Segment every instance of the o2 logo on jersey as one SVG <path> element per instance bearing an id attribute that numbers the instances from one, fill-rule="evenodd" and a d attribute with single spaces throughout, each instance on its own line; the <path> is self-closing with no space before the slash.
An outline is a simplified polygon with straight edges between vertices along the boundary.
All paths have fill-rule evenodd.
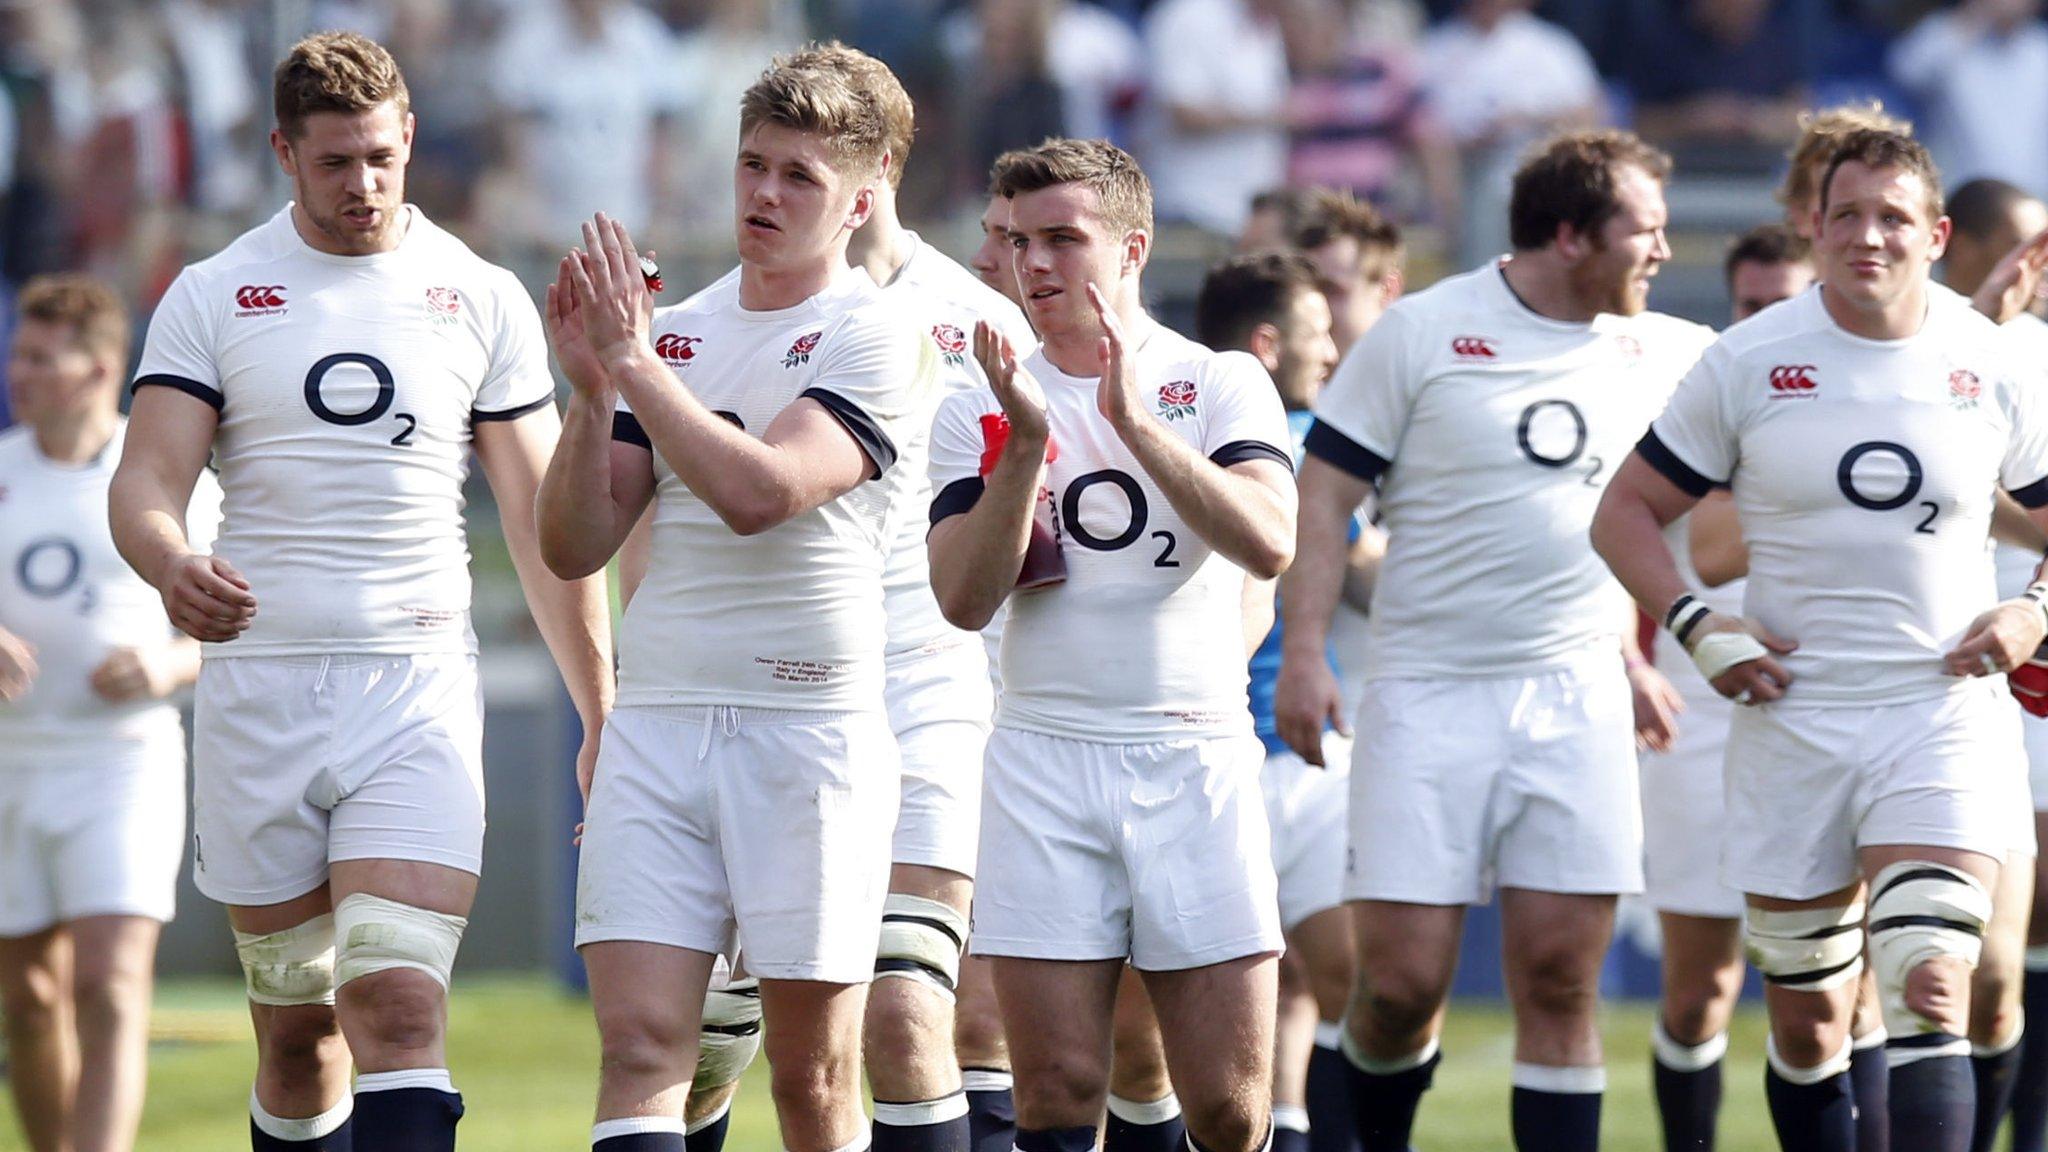
<path id="1" fill-rule="evenodd" d="M 236 290 L 235 298 L 238 309 L 235 315 L 239 317 L 253 317 L 283 314 L 287 310 L 286 287 L 282 285 L 243 285 Z"/>
<path id="2" fill-rule="evenodd" d="M 1534 402 L 1524 409 L 1518 421 L 1516 438 L 1518 447 L 1525 458 L 1539 466 L 1552 469 L 1567 469 L 1583 460 L 1588 467 L 1582 478 L 1585 486 L 1598 488 L 1605 461 L 1598 455 L 1585 456 L 1589 438 L 1589 428 L 1583 413 L 1573 402 L 1563 399 L 1547 399 Z"/>
<path id="3" fill-rule="evenodd" d="M 1852 504 L 1870 511 L 1887 512 L 1901 508 L 1914 501 L 1924 485 L 1924 468 L 1916 454 L 1904 445 L 1888 441 L 1866 441 L 1852 447 L 1842 456 L 1837 469 L 1837 487 Z M 1927 513 L 1913 528 L 1917 534 L 1935 534 L 1933 524 L 1940 511 L 1939 502 L 1925 499 L 1917 505 Z"/>
<path id="4" fill-rule="evenodd" d="M 965 332 L 955 325 L 942 323 L 932 327 L 932 337 L 945 362 L 950 366 L 957 367 L 963 366 L 967 347 L 967 340 Z"/>
<path id="5" fill-rule="evenodd" d="M 702 342 L 702 337 L 673 334 L 665 334 L 656 339 L 654 346 L 657 355 L 666 362 L 673 364 L 687 363 L 696 356 L 695 347 Z"/>
<path id="6" fill-rule="evenodd" d="M 1459 359 L 1486 361 L 1497 359 L 1497 352 L 1491 339 L 1478 336 L 1457 336 L 1452 341 L 1452 351 Z"/>
<path id="7" fill-rule="evenodd" d="M 362 353 L 337 353 L 322 358 L 309 369 L 304 386 L 304 395 L 309 408 L 315 416 L 328 423 L 347 428 L 371 424 L 388 414 L 405 425 L 388 442 L 394 446 L 410 446 L 417 419 L 409 413 L 390 413 L 396 394 L 394 377 L 387 366 L 376 357 Z M 339 411 L 328 402 L 325 392 L 329 375 L 336 369 L 351 363 L 367 370 L 376 386 L 376 394 L 367 405 L 355 411 Z"/>
<path id="8" fill-rule="evenodd" d="M 18 583 L 28 594 L 39 599 L 53 599 L 63 596 L 79 585 L 83 574 L 83 555 L 81 549 L 72 541 L 59 537 L 47 537 L 32 542 L 25 547 L 18 558 L 15 568 Z M 90 613 L 95 605 L 89 589 L 80 607 L 81 614 Z"/>
<path id="9" fill-rule="evenodd" d="M 1818 385 L 1813 375 L 1817 368 L 1811 364 L 1777 365 L 1770 370 L 1769 383 L 1773 393 L 1771 399 L 1786 399 L 1809 398 L 1816 394 Z"/>
<path id="10" fill-rule="evenodd" d="M 429 287 L 425 293 L 425 309 L 430 321 L 439 326 L 451 326 L 460 321 L 461 299 L 459 291 L 452 287 Z"/>
<path id="11" fill-rule="evenodd" d="M 1171 382 L 1160 387 L 1158 395 L 1159 414 L 1163 420 L 1174 421 L 1195 415 L 1195 405 L 1197 398 L 1197 389 L 1194 381 L 1182 380 Z"/>
<path id="12" fill-rule="evenodd" d="M 1095 551 L 1118 551 L 1131 546 L 1145 537 L 1149 516 L 1149 505 L 1144 491 L 1133 477 L 1117 469 L 1104 469 L 1079 476 L 1069 483 L 1060 501 L 1060 519 L 1068 536 L 1077 544 Z M 1124 528 L 1112 536 L 1098 536 L 1082 522 L 1081 499 L 1090 489 L 1106 483 L 1122 492 L 1129 506 L 1129 518 Z M 1158 530 L 1150 532 L 1150 538 L 1162 542 L 1161 550 L 1155 558 L 1153 566 L 1159 568 L 1179 568 L 1181 563 L 1172 556 L 1178 540 L 1170 530 Z"/>
<path id="13" fill-rule="evenodd" d="M 822 331 L 815 331 L 799 337 L 791 346 L 784 359 L 783 366 L 789 368 L 808 363 L 822 336 Z"/>

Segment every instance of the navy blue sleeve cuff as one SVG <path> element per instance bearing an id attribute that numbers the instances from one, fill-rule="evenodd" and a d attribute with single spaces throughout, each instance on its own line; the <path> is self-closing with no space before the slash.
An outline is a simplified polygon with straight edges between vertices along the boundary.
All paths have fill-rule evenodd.
<path id="1" fill-rule="evenodd" d="M 1646 432 L 1636 447 L 1636 453 L 1660 474 L 1691 497 L 1697 499 L 1705 497 L 1715 486 L 1725 486 L 1726 481 L 1718 481 L 1699 473 L 1676 456 L 1651 429 Z"/>
<path id="2" fill-rule="evenodd" d="M 1235 464 L 1249 460 L 1264 459 L 1275 461 L 1292 472 L 1294 462 L 1287 453 L 1267 443 L 1251 440 L 1229 442 L 1210 455 L 1209 459 L 1220 467 L 1227 468 Z"/>
<path id="3" fill-rule="evenodd" d="M 1376 482 L 1390 466 L 1390 461 L 1356 442 L 1318 419 L 1312 425 L 1304 441 L 1304 448 L 1307 453 L 1367 482 Z"/>
<path id="4" fill-rule="evenodd" d="M 977 503 L 984 490 L 984 481 L 979 477 L 969 477 L 951 482 L 935 496 L 930 508 L 929 521 L 934 525 L 948 517 L 966 513 Z"/>
<path id="5" fill-rule="evenodd" d="M 651 441 L 635 415 L 629 412 L 615 412 L 613 416 L 612 441 L 630 444 L 652 451 Z"/>
<path id="6" fill-rule="evenodd" d="M 2048 476 L 2020 488 L 2009 491 L 2009 495 L 2023 507 L 2031 509 L 2048 506 Z"/>
<path id="7" fill-rule="evenodd" d="M 218 412 L 224 408 L 224 397 L 219 390 L 189 378 L 168 374 L 151 374 L 136 378 L 131 387 L 131 392 L 147 386 L 160 386 L 169 387 L 192 396 L 208 404 Z"/>
<path id="8" fill-rule="evenodd" d="M 852 402 L 829 390 L 814 387 L 805 390 L 801 396 L 818 402 L 842 424 L 866 454 L 874 467 L 872 479 L 881 475 L 896 463 L 897 450 L 892 441 L 871 416 Z"/>
<path id="9" fill-rule="evenodd" d="M 510 421 L 514 420 L 553 404 L 555 398 L 551 395 L 513 408 L 501 410 L 492 410 L 472 409 L 472 422 Z"/>

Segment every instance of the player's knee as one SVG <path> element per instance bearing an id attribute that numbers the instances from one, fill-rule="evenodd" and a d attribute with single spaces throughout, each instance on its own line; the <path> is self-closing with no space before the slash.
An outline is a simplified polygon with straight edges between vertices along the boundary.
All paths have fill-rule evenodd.
<path id="1" fill-rule="evenodd" d="M 946 902 L 899 893 L 886 895 L 876 968 L 877 986 L 902 980 L 917 984 L 950 1004 L 955 996 L 962 954 L 969 927 L 966 917 Z"/>
<path id="2" fill-rule="evenodd" d="M 870 995 L 863 1035 L 863 1054 L 870 1078 L 875 1081 L 878 1095 L 887 1090 L 889 1099 L 901 1099 L 905 1081 L 921 1082 L 955 1067 L 952 1039 L 951 1003 L 911 981 L 894 980 L 879 983 Z"/>
<path id="3" fill-rule="evenodd" d="M 1314 955 L 1306 958 L 1306 984 L 1316 1003 L 1320 1018 L 1326 1020 L 1341 1019 L 1350 994 L 1354 977 L 1354 970 L 1348 955 L 1339 953 L 1334 955 Z"/>
<path id="4" fill-rule="evenodd" d="M 1981 955 L 1982 934 L 1992 912 L 1989 894 L 1977 879 L 1953 867 L 1928 861 L 1903 861 L 1882 869 L 1872 883 L 1869 933 L 1885 1027 L 1894 1039 L 1936 1033 L 1959 1035 L 1968 1027 L 1960 1009 L 1968 1003 L 1969 975 Z"/>
<path id="5" fill-rule="evenodd" d="M 244 973 L 248 999 L 254 1004 L 275 1007 L 334 1004 L 335 998 L 335 924 L 333 915 L 322 914 L 290 928 L 268 934 L 235 932 L 236 951 Z"/>
<path id="6" fill-rule="evenodd" d="M 1095 1123 L 1105 1101 L 1105 1083 L 1109 1091 L 1129 1099 L 1147 1101 L 1163 1098 L 1170 1086 L 1137 1087 L 1113 1081 L 1098 1060 L 1085 1053 L 1051 1053 L 1037 1068 L 1017 1068 L 1015 1092 L 1020 1112 L 1029 1109 L 1032 1127 L 1056 1127 L 1070 1124 Z"/>
<path id="7" fill-rule="evenodd" d="M 1195 1101 L 1183 1096 L 1181 1100 L 1184 1122 L 1191 1136 L 1206 1149 L 1256 1149 L 1263 1144 L 1267 1135 L 1265 1118 L 1257 1115 L 1248 1098 L 1228 1096 L 1213 1100 Z"/>
<path id="8" fill-rule="evenodd" d="M 339 987 L 337 1005 L 356 1044 L 384 1054 L 423 1051 L 436 1046 L 441 1037 L 446 990 L 420 973 L 393 969 L 359 977 Z"/>
<path id="9" fill-rule="evenodd" d="M 1354 1016 L 1371 1032 L 1372 1036 L 1361 1036 L 1360 1040 L 1406 1038 L 1427 1029 L 1441 1004 L 1447 990 L 1439 982 L 1392 975 L 1387 978 L 1374 977 L 1356 990 L 1353 1000 Z"/>
<path id="10" fill-rule="evenodd" d="M 149 974 L 126 964 L 82 963 L 74 974 L 73 993 L 80 1017 L 108 1019 L 147 1012 L 147 997 L 151 984 Z"/>
<path id="11" fill-rule="evenodd" d="M 329 1061 L 346 1058 L 347 1052 L 336 1015 L 330 1006 L 314 1005 L 278 1006 L 257 1014 L 257 1035 L 260 1063 L 274 1081 L 285 1086 L 317 1085 Z"/>
<path id="12" fill-rule="evenodd" d="M 604 1077 L 635 1082 L 654 1081 L 664 1084 L 679 1084 L 691 1077 L 693 1038 L 679 1014 L 619 1013 L 599 1020 L 600 1064 Z"/>
<path id="13" fill-rule="evenodd" d="M 40 1031 L 53 1026 L 63 992 L 57 973 L 46 967 L 31 965 L 9 972 L 0 981 L 0 1016 L 11 1024 Z"/>
<path id="14" fill-rule="evenodd" d="M 1009 1060 L 1007 1047 L 999 1016 L 992 1003 L 962 1001 L 956 1012 L 954 1027 L 954 1042 L 958 1062 L 961 1066 L 992 1069 L 1007 1069 Z"/>
<path id="15" fill-rule="evenodd" d="M 1715 975 L 1667 985 L 1663 998 L 1663 1024 L 1667 1033 L 1675 1040 L 1690 1045 L 1702 1044 L 1725 1028 L 1733 1000 L 1739 989 L 1740 969 L 1731 976 Z"/>
<path id="16" fill-rule="evenodd" d="M 852 1062 L 827 1057 L 803 1060 L 770 1061 L 772 1097 L 779 1115 L 825 1115 L 841 1100 L 858 1090 L 858 1072 Z"/>
<path id="17" fill-rule="evenodd" d="M 762 1013 L 758 980 L 743 978 L 730 981 L 722 987 L 707 990 L 700 1026 L 698 1061 L 692 1080 L 692 1097 L 736 1084 L 760 1050 Z"/>
<path id="18" fill-rule="evenodd" d="M 1519 1008 L 1546 1017 L 1579 1017 L 1592 1014 L 1597 1003 L 1598 983 L 1598 960 L 1589 964 L 1579 948 L 1558 947 L 1533 952 L 1521 958 L 1519 966 Z"/>

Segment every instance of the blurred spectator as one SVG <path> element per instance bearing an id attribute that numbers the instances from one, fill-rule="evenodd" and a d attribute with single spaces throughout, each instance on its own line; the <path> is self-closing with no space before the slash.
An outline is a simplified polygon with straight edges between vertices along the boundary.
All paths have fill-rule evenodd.
<path id="1" fill-rule="evenodd" d="M 579 225 L 600 209 L 621 220 L 638 235 L 654 235 L 653 223 L 670 217 L 665 157 L 671 146 L 673 116 L 683 101 L 669 32 L 653 14 L 623 0 L 542 0 L 510 22 L 492 71 L 504 109 L 513 117 L 504 166 L 492 191 L 492 212 L 517 240 L 560 246 L 574 241 Z"/>
<path id="2" fill-rule="evenodd" d="M 982 82 L 981 72 L 993 54 L 998 67 L 1015 67 L 1012 59 L 1039 54 L 1037 44 L 1005 45 L 995 27 L 1008 26 L 1018 35 L 1043 36 L 1042 73 L 1057 87 L 1060 127 L 1057 134 L 1078 138 L 1123 139 L 1122 120 L 1136 105 L 1143 83 L 1144 48 L 1130 25 L 1097 4 L 1083 0 L 978 0 L 949 16 L 942 34 L 948 59 L 958 87 L 967 88 Z M 986 168 L 977 158 L 969 163 L 968 185 L 978 192 L 986 182 Z M 1014 140 L 1015 144 L 1035 144 L 1040 137 Z"/>
<path id="3" fill-rule="evenodd" d="M 1531 0 L 1464 0 L 1457 15 L 1430 32 L 1423 41 L 1424 72 L 1433 109 L 1459 150 L 1463 178 L 1462 219 L 1456 234 L 1460 265 L 1471 267 L 1508 249 L 1507 202 L 1513 170 L 1525 146 L 1561 129 L 1590 125 L 1598 119 L 1601 100 L 1598 78 L 1588 54 L 1567 32 L 1530 14 Z"/>
<path id="4" fill-rule="evenodd" d="M 1839 142 L 1853 132 L 1869 129 L 1912 134 L 1912 124 L 1886 113 L 1882 105 L 1874 101 L 1799 113 L 1795 123 L 1800 133 L 1786 156 L 1787 168 L 1781 185 L 1773 194 L 1783 210 L 1785 223 L 1803 239 L 1812 241 L 1814 217 L 1818 213 L 1820 185 Z"/>
<path id="5" fill-rule="evenodd" d="M 1009 149 L 1029 147 L 1048 137 L 1067 134 L 1063 94 L 1050 69 L 1051 23 L 1057 6 L 1054 0 L 980 0 L 976 7 L 979 42 L 972 68 L 960 87 L 974 97 L 959 123 L 965 130 L 966 187 L 985 182 L 995 158 Z"/>
<path id="6" fill-rule="evenodd" d="M 140 8 L 109 6 L 87 10 L 81 58 L 83 86 L 69 124 L 59 121 L 65 147 L 63 181 L 76 266 L 103 281 L 117 286 L 126 299 L 152 304 L 184 262 L 178 227 L 186 171 L 179 125 L 166 81 L 167 63 L 152 15 Z"/>
<path id="7" fill-rule="evenodd" d="M 432 219 L 479 232 L 471 196 L 496 156 L 497 110 L 488 87 L 475 81 L 488 73 L 503 14 L 497 4 L 478 0 L 407 0 L 393 6 L 384 41 L 404 71 L 417 123 L 406 195 Z"/>
<path id="8" fill-rule="evenodd" d="M 1287 156 L 1285 120 L 1289 83 L 1286 51 L 1278 17 L 1284 0 L 1163 0 L 1148 13 L 1144 33 L 1151 89 L 1148 95 L 1143 161 L 1153 185 L 1156 208 L 1161 219 L 1191 222 L 1221 236 L 1235 236 L 1241 229 L 1252 195 L 1285 179 Z"/>
<path id="9" fill-rule="evenodd" d="M 1801 17 L 1796 0 L 1640 0 L 1634 9 L 1627 79 L 1636 99 L 1635 126 L 1645 136 L 1667 144 L 1788 142 L 1793 134 L 1795 113 L 1806 101 L 1814 48 L 1809 42 L 1810 23 Z"/>
<path id="10" fill-rule="evenodd" d="M 1458 196 L 1455 152 L 1424 99 L 1420 63 L 1412 43 L 1378 31 L 1364 32 L 1355 27 L 1343 0 L 1290 0 L 1284 21 L 1294 79 L 1288 117 L 1291 128 L 1289 179 L 1295 185 L 1344 189 L 1385 208 L 1395 200 L 1404 160 L 1413 157 L 1427 186 L 1434 216 L 1442 222 L 1454 223 Z M 1410 218 L 1432 213 L 1410 209 Z"/>
<path id="11" fill-rule="evenodd" d="M 191 204 L 201 212 L 235 215 L 253 210 L 261 193 L 264 152 L 257 147 L 263 134 L 255 129 L 266 103 L 260 99 L 251 63 L 250 22 L 253 14 L 249 0 L 164 0 L 160 10 L 162 25 L 183 97 L 181 102 L 191 165 Z"/>
<path id="12" fill-rule="evenodd" d="M 1235 253 L 1249 254 L 1292 246 L 1295 234 L 1311 208 L 1316 192 L 1313 188 L 1289 185 L 1266 190 L 1256 194 L 1250 202 L 1248 215 L 1235 243 Z"/>
<path id="13" fill-rule="evenodd" d="M 1894 45 L 1889 59 L 1894 79 L 1913 94 L 1924 110 L 1921 134 L 1946 179 L 1957 182 L 1985 176 L 2008 180 L 2036 196 L 2048 196 L 2048 28 L 2040 21 L 2040 0 L 1966 0 L 1952 10 L 1930 14 Z"/>
<path id="14" fill-rule="evenodd" d="M 709 0 L 701 21 L 694 28 L 678 31 L 669 66 L 681 87 L 677 127 L 667 160 L 668 178 L 675 192 L 674 216 L 660 225 L 715 235 L 722 244 L 731 232 L 734 172 L 739 142 L 738 112 L 741 96 L 766 68 L 774 55 L 799 48 L 806 38 L 800 9 L 788 0 Z"/>

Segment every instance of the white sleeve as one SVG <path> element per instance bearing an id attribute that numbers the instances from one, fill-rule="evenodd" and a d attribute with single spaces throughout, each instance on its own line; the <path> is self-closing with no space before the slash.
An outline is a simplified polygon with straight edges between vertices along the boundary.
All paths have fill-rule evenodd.
<path id="1" fill-rule="evenodd" d="M 204 299 L 200 276 L 190 267 L 180 274 L 158 304 L 150 320 L 134 384 L 135 388 L 154 385 L 168 386 L 198 398 L 220 411 L 225 401 L 214 352 L 214 315 Z"/>
<path id="2" fill-rule="evenodd" d="M 978 499 L 983 489 L 981 462 L 985 450 L 982 415 L 989 410 L 990 395 L 984 391 L 951 393 L 940 405 L 930 435 L 928 470 L 933 499 L 929 513 L 932 524 L 947 517 L 968 511 Z"/>
<path id="3" fill-rule="evenodd" d="M 194 486 L 186 513 L 186 533 L 188 541 L 194 550 L 203 553 L 211 552 L 214 542 L 218 537 L 222 516 L 223 495 L 217 479 L 211 470 L 201 469 Z"/>
<path id="4" fill-rule="evenodd" d="M 1415 402 L 1424 384 L 1421 361 L 1412 348 L 1411 320 L 1397 309 L 1384 315 L 1344 356 L 1335 375 L 1319 394 L 1314 409 L 1316 419 L 1305 444 L 1307 452 L 1363 479 L 1373 480 L 1394 460 Z"/>
<path id="5" fill-rule="evenodd" d="M 1214 103 L 1216 88 L 1214 80 L 1217 54 L 1231 51 L 1231 45 L 1215 43 L 1199 19 L 1190 18 L 1186 9 L 1169 3 L 1159 7 L 1144 36 L 1152 97 L 1164 104 L 1199 106 Z"/>
<path id="6" fill-rule="evenodd" d="M 1893 79 L 1906 88 L 1922 91 L 1938 87 L 1952 75 L 1956 60 L 1969 46 L 1958 33 L 1951 16 L 1938 12 L 1929 15 L 1893 44 L 1888 62 Z"/>
<path id="7" fill-rule="evenodd" d="M 1655 419 L 1636 450 L 1655 469 L 1682 490 L 1696 497 L 1704 496 L 1712 487 L 1730 482 L 1739 457 L 1739 418 L 1730 409 L 1727 382 L 1736 376 L 1735 355 L 1720 341 L 1711 346 L 1680 382 L 1663 413 Z"/>
<path id="8" fill-rule="evenodd" d="M 937 388 L 937 356 L 927 331 L 876 312 L 853 318 L 828 333 L 819 351 L 820 371 L 800 397 L 816 401 L 835 417 L 865 452 L 878 477 L 896 465 L 899 445 L 909 440 L 917 413 L 928 410 L 930 390 Z"/>
<path id="9" fill-rule="evenodd" d="M 546 342 L 537 308 L 510 273 L 501 273 L 495 289 L 493 304 L 494 321 L 487 371 L 474 400 L 472 420 L 479 421 L 514 419 L 554 402 L 555 386 L 549 368 Z"/>
<path id="10" fill-rule="evenodd" d="M 2010 440 L 2000 468 L 2001 484 L 2021 505 L 2030 508 L 2048 507 L 2048 402 L 2048 372 L 2032 364 L 2021 367 L 2018 379 L 2012 388 L 2013 396 Z"/>
<path id="11" fill-rule="evenodd" d="M 1256 359 L 1243 352 L 1225 352 L 1215 357 L 1207 366 L 1200 386 L 1209 394 L 1203 400 L 1202 453 L 1224 468 L 1252 459 L 1270 459 L 1293 471 L 1293 458 L 1289 448 L 1291 442 L 1284 407 L 1269 375 Z"/>

